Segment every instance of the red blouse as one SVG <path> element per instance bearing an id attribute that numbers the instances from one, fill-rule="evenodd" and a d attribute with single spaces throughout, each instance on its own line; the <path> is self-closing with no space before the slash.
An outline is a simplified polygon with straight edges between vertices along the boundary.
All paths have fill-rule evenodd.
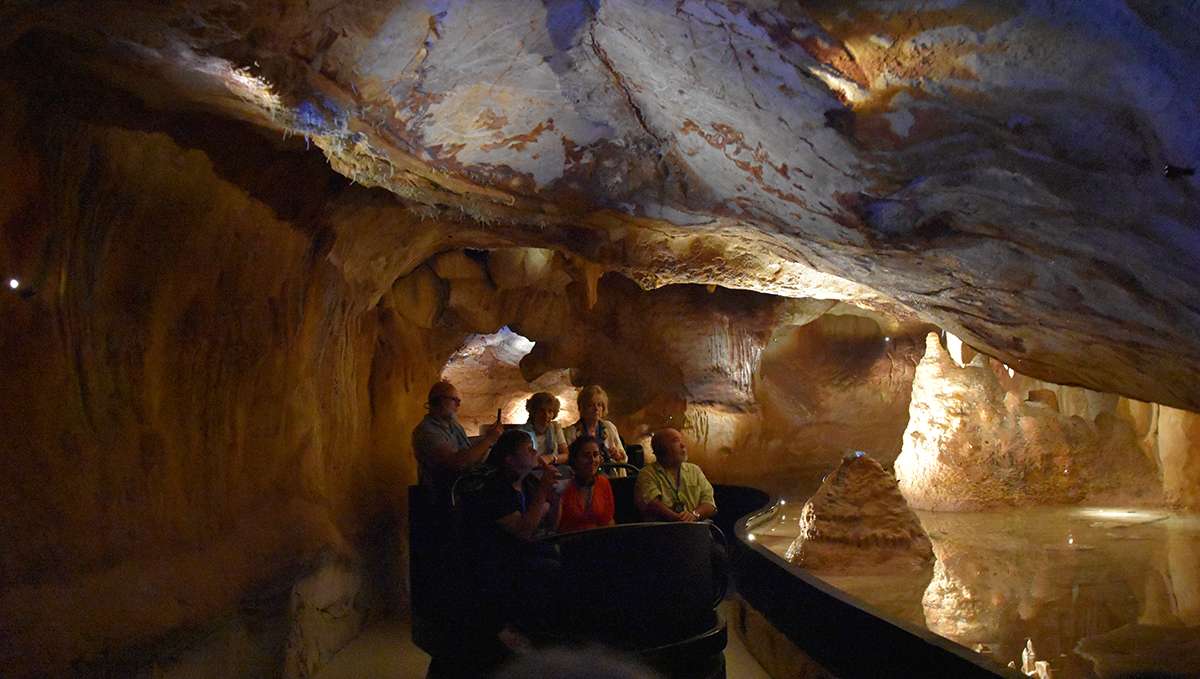
<path id="1" fill-rule="evenodd" d="M 558 527 L 559 532 L 570 532 L 610 525 L 613 520 L 615 506 L 611 486 L 607 478 L 598 474 L 594 483 L 590 510 L 585 507 L 586 495 L 574 481 L 569 484 L 561 499 L 562 512 Z"/>

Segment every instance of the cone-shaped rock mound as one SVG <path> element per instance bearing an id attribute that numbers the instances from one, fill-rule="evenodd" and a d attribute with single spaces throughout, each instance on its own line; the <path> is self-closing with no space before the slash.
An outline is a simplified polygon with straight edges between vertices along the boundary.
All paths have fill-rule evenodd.
<path id="1" fill-rule="evenodd" d="M 896 481 L 879 463 L 858 451 L 845 457 L 837 469 L 825 477 L 820 488 L 802 509 L 799 535 L 785 553 L 789 561 L 813 570 L 861 571 L 923 566 L 933 559 L 931 542 L 920 522 L 901 494 Z"/>

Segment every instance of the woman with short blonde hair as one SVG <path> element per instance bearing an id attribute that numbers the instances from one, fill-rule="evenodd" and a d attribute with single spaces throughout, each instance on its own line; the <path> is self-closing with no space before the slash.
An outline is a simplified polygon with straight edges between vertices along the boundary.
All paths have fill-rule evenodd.
<path id="1" fill-rule="evenodd" d="M 564 433 L 568 445 L 584 435 L 595 437 L 600 446 L 603 462 L 613 462 L 626 463 L 628 459 L 617 429 L 613 423 L 605 418 L 608 407 L 608 396 L 601 386 L 593 384 L 583 388 L 576 399 L 579 409 L 579 421 L 567 427 Z"/>

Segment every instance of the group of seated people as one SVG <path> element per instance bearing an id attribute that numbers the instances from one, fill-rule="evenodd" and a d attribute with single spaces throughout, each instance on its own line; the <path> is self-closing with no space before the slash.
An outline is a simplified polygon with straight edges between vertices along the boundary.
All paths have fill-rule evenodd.
<path id="1" fill-rule="evenodd" d="M 536 600 L 558 585 L 554 547 L 537 540 L 546 535 L 613 526 L 616 507 L 613 489 L 601 466 L 613 464 L 613 476 L 624 472 L 629 458 L 616 427 L 606 419 L 607 396 L 600 386 L 588 386 L 578 394 L 580 420 L 564 429 L 556 421 L 559 402 L 551 393 L 536 393 L 527 401 L 528 421 L 518 428 L 505 428 L 499 419 L 473 442 L 456 417 L 462 402 L 458 390 L 449 381 L 434 383 L 428 394 L 428 414 L 413 431 L 412 442 L 422 484 L 432 490 L 438 503 L 448 507 L 456 502 L 463 515 L 463 536 L 467 541 L 483 592 L 509 611 L 522 608 L 521 601 Z M 640 469 L 634 485 L 634 502 L 645 521 L 692 522 L 707 520 L 717 514 L 713 488 L 698 465 L 687 462 L 687 446 L 677 429 L 663 429 L 654 434 L 650 443 L 656 460 Z"/>
<path id="2" fill-rule="evenodd" d="M 518 428 L 506 430 L 499 419 L 472 443 L 456 416 L 462 400 L 454 384 L 442 380 L 429 389 L 426 415 L 413 432 L 412 441 L 421 483 L 433 489 L 439 499 L 448 502 L 455 480 L 468 471 L 485 464 L 511 493 L 505 507 L 515 509 L 495 518 L 497 524 L 517 539 L 528 540 L 553 532 L 566 532 L 613 525 L 615 509 L 611 485 L 599 467 L 609 463 L 626 464 L 629 459 L 615 424 L 606 419 L 607 395 L 597 384 L 582 389 L 578 397 L 580 420 L 564 429 L 558 423 L 559 401 L 546 391 L 535 394 L 526 402 L 529 420 Z M 645 521 L 699 521 L 711 518 L 716 512 L 712 486 L 698 465 L 687 462 L 687 447 L 679 431 L 667 428 L 654 433 L 650 445 L 657 460 L 643 467 L 636 481 L 634 500 Z"/>

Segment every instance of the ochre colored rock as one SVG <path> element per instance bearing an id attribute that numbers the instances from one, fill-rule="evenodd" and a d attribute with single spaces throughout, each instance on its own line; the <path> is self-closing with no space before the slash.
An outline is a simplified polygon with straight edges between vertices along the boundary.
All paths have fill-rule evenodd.
<path id="1" fill-rule="evenodd" d="M 387 306 L 418 327 L 432 329 L 435 321 L 443 312 L 448 294 L 446 285 L 429 266 L 420 266 L 411 273 L 396 281 L 386 302 Z"/>
<path id="2" fill-rule="evenodd" d="M 1023 402 L 1002 388 L 991 368 L 981 364 L 958 367 L 942 347 L 936 335 L 931 333 L 914 379 L 909 421 L 904 437 L 904 448 L 894 464 L 902 492 L 915 508 L 946 510 L 965 510 L 1010 505 L 1072 503 L 1082 500 L 1117 502 L 1156 502 L 1160 495 L 1153 463 L 1142 453 L 1129 423 L 1103 410 L 1092 423 L 1076 415 L 1066 417 L 1044 403 L 1050 396 L 1041 393 L 1040 401 Z"/>
<path id="3" fill-rule="evenodd" d="M 499 248 L 488 253 L 487 267 L 493 281 L 499 289 L 503 290 L 543 285 L 552 289 L 561 289 L 571 279 L 556 277 L 550 280 L 552 274 L 557 270 L 554 265 L 555 250 L 539 248 Z"/>
<path id="4" fill-rule="evenodd" d="M 852 453 L 844 458 L 840 466 L 828 475 L 817 492 L 803 506 L 799 521 L 800 533 L 784 553 L 788 560 L 813 571 L 862 572 L 890 572 L 899 569 L 925 567 L 933 560 L 933 553 L 929 537 L 899 491 L 895 479 L 874 460 L 864 454 Z"/>
<path id="5" fill-rule="evenodd" d="M 273 138 L 292 135 L 321 150 L 335 172 L 420 207 L 393 202 L 396 219 L 361 216 L 375 234 L 333 224 L 335 260 L 351 288 L 381 294 L 409 265 L 450 247 L 526 246 L 563 249 L 602 271 L 620 271 L 647 287 L 693 282 L 841 301 L 917 314 L 1025 374 L 1182 407 L 1200 408 L 1200 315 L 1191 303 L 1200 290 L 1190 226 L 1200 221 L 1194 165 L 1197 54 L 1190 36 L 1195 14 L 1180 5 L 1095 9 L 1072 2 L 1047 15 L 1037 3 L 898 6 L 885 12 L 865 1 L 836 6 L 730 2 L 468 3 L 429 6 L 396 1 L 239 6 L 216 19 L 204 0 L 143 4 L 100 0 L 82 17 L 68 5 L 16 4 L 3 10 L 5 61 L 67 91 L 50 72 L 79 73 L 93 89 L 122 89 L 154 110 L 195 109 L 260 126 Z M 409 229 L 414 212 L 455 233 L 403 249 L 388 234 Z M 100 111 L 89 89 L 80 107 Z"/>
<path id="6" fill-rule="evenodd" d="M 1058 413 L 1059 407 L 1057 397 L 1054 391 L 1043 389 L 1037 389 L 1035 390 L 1030 390 L 1027 397 L 1027 401 L 1034 403 L 1040 403 L 1044 404 L 1052 410 Z"/>
<path id="7" fill-rule="evenodd" d="M 1200 507 L 1194 415 L 1149 402 L 1200 409 L 1197 297 L 1195 176 L 1162 177 L 1164 154 L 1195 147 L 1194 35 L 1174 10 L 1121 12 L 1138 30 L 1110 30 L 1113 14 L 1078 3 L 1049 18 L 1017 3 L 879 12 L 873 3 L 747 5 L 729 2 L 451 3 L 434 13 L 425 3 L 138 3 L 98 0 L 79 13 L 75 3 L 5 3 L 0 13 L 0 276 L 18 286 L 0 289 L 0 440 L 0 622 L 0 668 L 17 678 L 72 672 L 153 674 L 181 634 L 221 623 L 213 643 L 248 661 L 213 667 L 206 639 L 179 655 L 193 675 L 282 674 L 284 646 L 257 643 L 294 624 L 285 608 L 266 625 L 244 606 L 296 588 L 341 611 L 354 576 L 329 589 L 303 580 L 314 555 L 334 553 L 339 563 L 399 564 L 378 587 L 403 611 L 404 545 L 381 557 L 378 527 L 403 525 L 406 486 L 415 479 L 408 434 L 424 413 L 424 392 L 471 333 L 493 333 L 505 323 L 537 344 L 519 365 L 525 388 L 548 375 L 609 388 L 614 421 L 634 440 L 663 425 L 679 426 L 711 477 L 788 485 L 841 447 L 868 448 L 885 462 L 899 450 L 908 406 L 927 430 L 913 486 L 929 503 L 945 508 L 1138 496 L 1160 471 L 1170 503 Z M 938 387 L 911 388 L 920 333 L 934 321 L 989 355 Z M 325 631 L 298 634 L 288 672 L 311 674 L 358 625 L 358 612 L 334 626 L 299 604 L 294 613 Z M 1200 598 L 1186 568 L 1172 576 L 1175 619 L 1195 622 Z M 479 386 L 477 402 L 512 400 L 520 380 L 505 363 L 505 379 Z M 1059 410 L 1023 401 L 1029 389 L 1053 390 Z M 1184 540 L 1172 545 L 1173 562 L 1194 566 L 1194 550 Z M 1034 385 L 1025 374 L 1112 391 Z M 939 398 L 958 421 L 937 419 Z"/>
<path id="8" fill-rule="evenodd" d="M 1160 411 L 1158 421 L 1158 452 L 1162 467 L 1162 477 L 1165 496 L 1169 503 L 1185 508 L 1200 509 L 1200 415 L 1164 406 Z"/>

